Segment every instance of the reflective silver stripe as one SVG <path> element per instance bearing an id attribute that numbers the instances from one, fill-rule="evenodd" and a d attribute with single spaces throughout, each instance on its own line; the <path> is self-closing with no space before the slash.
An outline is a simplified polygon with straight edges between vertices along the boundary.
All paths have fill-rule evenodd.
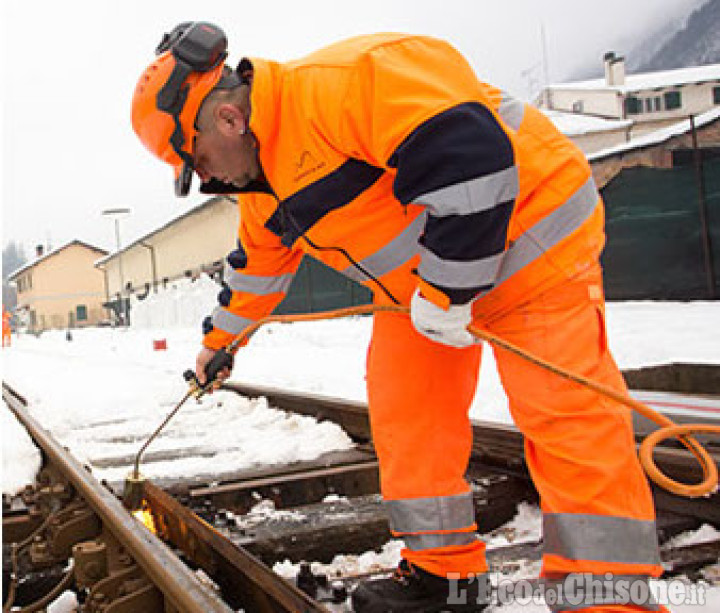
<path id="1" fill-rule="evenodd" d="M 507 252 L 504 252 L 478 260 L 465 261 L 449 260 L 442 259 L 431 251 L 423 247 L 421 250 L 422 256 L 421 262 L 418 268 L 418 272 L 423 279 L 431 283 L 454 288 L 470 288 L 492 284 L 498 275 L 499 271 Z"/>
<path id="2" fill-rule="evenodd" d="M 293 273 L 276 276 L 258 276 L 245 274 L 234 269 L 226 262 L 223 280 L 233 291 L 249 292 L 258 295 L 266 295 L 274 293 L 286 293 L 294 277 Z"/>
<path id="3" fill-rule="evenodd" d="M 571 560 L 588 560 L 615 563 L 651 565 L 660 564 L 655 521 L 639 520 L 612 516 L 562 513 L 548 513 L 543 515 L 543 550 L 545 554 L 555 554 Z"/>
<path id="4" fill-rule="evenodd" d="M 424 228 L 427 218 L 426 212 L 422 212 L 400 234 L 378 251 L 358 262 L 362 267 L 376 278 L 388 273 L 402 265 L 420 252 L 418 240 Z M 360 283 L 367 282 L 368 276 L 352 265 L 341 272 L 346 276 Z"/>
<path id="5" fill-rule="evenodd" d="M 390 528 L 393 532 L 401 534 L 422 532 L 445 531 L 453 531 L 465 529 L 473 525 L 475 521 L 472 494 L 468 493 L 451 496 L 407 499 L 385 501 L 385 505 L 388 515 Z"/>
<path id="6" fill-rule="evenodd" d="M 599 202 L 599 195 L 592 175 L 563 205 L 536 223 L 517 238 L 507 251 L 495 284 L 498 285 L 539 257 L 549 249 L 569 236 L 575 231 L 591 216 Z"/>
<path id="7" fill-rule="evenodd" d="M 253 323 L 253 320 L 241 317 L 232 313 L 228 310 L 219 306 L 215 308 L 211 317 L 211 321 L 213 326 L 231 334 L 236 335 Z"/>
<path id="8" fill-rule="evenodd" d="M 495 286 L 500 284 L 577 230 L 591 216 L 599 201 L 599 196 L 593 180 L 591 176 L 565 203 L 521 234 L 506 251 L 483 259 L 470 261 L 445 260 L 426 249 L 422 249 L 422 259 L 418 271 L 422 278 L 438 285 L 462 289 L 484 286 Z"/>
<path id="9" fill-rule="evenodd" d="M 435 216 L 458 215 L 468 215 L 491 209 L 499 204 L 514 200 L 519 192 L 519 181 L 517 167 L 513 166 L 492 174 L 458 183 L 424 194 L 417 199 L 417 203 L 428 207 L 431 214 Z"/>
<path id="10" fill-rule="evenodd" d="M 608 573 L 604 575 L 595 575 L 588 573 L 574 573 L 559 579 L 544 578 L 542 582 L 547 606 L 552 612 L 569 611 L 604 605 L 635 605 L 650 611 L 659 611 L 659 606 L 654 596 L 648 577 L 639 575 L 620 575 Z"/>
<path id="11" fill-rule="evenodd" d="M 524 116 L 525 108 L 524 103 L 503 92 L 503 96 L 501 102 L 498 113 L 503 121 L 510 127 L 516 131 L 520 128 Z"/>
<path id="12" fill-rule="evenodd" d="M 469 545 L 477 540 L 477 535 L 473 532 L 451 532 L 449 533 L 415 534 L 403 534 L 402 539 L 407 547 L 414 551 L 444 547 Z"/>

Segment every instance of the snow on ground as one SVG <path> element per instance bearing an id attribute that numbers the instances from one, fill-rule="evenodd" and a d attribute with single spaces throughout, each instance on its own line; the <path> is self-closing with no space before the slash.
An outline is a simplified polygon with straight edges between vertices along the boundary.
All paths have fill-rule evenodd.
<path id="1" fill-rule="evenodd" d="M 168 351 L 153 351 L 153 340 L 159 336 L 146 330 L 104 329 L 73 330 L 70 342 L 61 331 L 48 332 L 38 337 L 23 335 L 13 339 L 13 347 L 3 350 L 3 378 L 29 399 L 31 413 L 82 461 L 94 464 L 96 476 L 113 481 L 122 480 L 132 467 L 133 458 L 145 440 L 183 396 L 187 386 L 180 374 L 192 363 L 200 336 L 195 330 L 175 330 L 162 335 L 168 342 Z M 269 409 L 265 399 L 248 399 L 226 392 L 218 392 L 200 402 L 188 401 L 146 453 L 145 459 L 165 449 L 182 449 L 202 455 L 142 464 L 142 472 L 151 478 L 201 474 L 210 476 L 255 465 L 310 460 L 328 451 L 352 447 L 351 439 L 338 427 L 330 422 L 317 423 L 313 418 Z M 32 480 L 35 469 L 22 460 L 16 438 L 3 426 L 3 461 L 14 474 L 12 483 L 21 484 Z M 15 486 L 2 491 L 13 492 Z"/>
<path id="2" fill-rule="evenodd" d="M 533 542 L 537 541 L 541 538 L 542 532 L 542 515 L 538 506 L 523 502 L 518 505 L 516 516 L 511 520 L 502 526 L 483 536 L 482 539 L 485 543 L 488 549 Z"/>
<path id="3" fill-rule="evenodd" d="M 676 362 L 720 364 L 720 302 L 667 302 L 640 301 L 636 302 L 607 303 L 607 327 L 610 347 L 621 369 L 627 369 Z"/>
<path id="4" fill-rule="evenodd" d="M 720 531 L 707 524 L 705 524 L 696 530 L 682 533 L 668 540 L 663 546 L 664 549 L 667 549 L 692 545 L 713 541 L 720 539 Z"/>
<path id="5" fill-rule="evenodd" d="M 77 613 L 79 603 L 75 593 L 69 590 L 64 592 L 52 603 L 47 607 L 47 613 Z"/>
<path id="6" fill-rule="evenodd" d="M 0 419 L 0 428 L 2 432 L 2 492 L 14 493 L 19 491 L 27 484 L 32 482 L 41 465 L 41 454 L 32 441 L 28 433 L 10 411 L 3 410 Z M 22 467 L 22 470 L 17 470 L 17 467 Z"/>

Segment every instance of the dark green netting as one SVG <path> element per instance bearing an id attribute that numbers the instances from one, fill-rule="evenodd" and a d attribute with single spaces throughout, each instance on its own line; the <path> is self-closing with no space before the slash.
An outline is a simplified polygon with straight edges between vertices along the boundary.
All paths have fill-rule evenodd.
<path id="1" fill-rule="evenodd" d="M 701 220 L 699 210 L 697 173 L 692 164 L 668 169 L 634 168 L 624 170 L 601 191 L 606 207 L 607 244 L 602 260 L 605 273 L 605 283 L 607 298 L 615 300 L 640 299 L 706 299 L 710 297 L 703 249 Z M 715 286 L 720 286 L 720 160 L 712 159 L 703 163 L 709 232 L 713 251 Z"/>
<path id="2" fill-rule="evenodd" d="M 344 276 L 320 262 L 310 257 L 304 257 L 286 297 L 274 312 L 278 314 L 313 312 L 323 311 L 361 304 L 366 304 L 372 302 L 372 294 L 368 289 Z"/>

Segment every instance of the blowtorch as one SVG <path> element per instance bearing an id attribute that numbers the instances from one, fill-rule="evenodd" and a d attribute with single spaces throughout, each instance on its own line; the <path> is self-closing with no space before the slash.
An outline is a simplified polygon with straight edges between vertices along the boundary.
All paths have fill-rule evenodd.
<path id="1" fill-rule="evenodd" d="M 142 508 L 144 497 L 144 489 L 147 479 L 141 474 L 139 469 L 141 458 L 147 448 L 190 397 L 194 397 L 198 400 L 204 395 L 216 387 L 218 375 L 225 369 L 231 370 L 233 365 L 233 356 L 241 340 L 236 339 L 225 347 L 218 350 L 205 367 L 205 383 L 201 384 L 193 370 L 189 369 L 183 373 L 183 377 L 189 384 L 188 391 L 141 447 L 135 458 L 133 471 L 125 478 L 122 500 L 125 507 L 133 513 Z"/>

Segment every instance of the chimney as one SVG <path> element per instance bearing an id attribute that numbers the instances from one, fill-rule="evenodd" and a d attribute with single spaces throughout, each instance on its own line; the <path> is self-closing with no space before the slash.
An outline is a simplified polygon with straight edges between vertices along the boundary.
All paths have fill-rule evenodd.
<path id="1" fill-rule="evenodd" d="M 42 244 L 38 244 L 35 249 L 36 253 L 36 257 L 38 258 L 42 257 L 44 252 L 44 248 Z"/>
<path id="2" fill-rule="evenodd" d="M 604 55 L 604 65 L 606 86 L 623 86 L 625 83 L 625 59 L 621 56 L 615 56 L 615 52 L 609 52 Z"/>

